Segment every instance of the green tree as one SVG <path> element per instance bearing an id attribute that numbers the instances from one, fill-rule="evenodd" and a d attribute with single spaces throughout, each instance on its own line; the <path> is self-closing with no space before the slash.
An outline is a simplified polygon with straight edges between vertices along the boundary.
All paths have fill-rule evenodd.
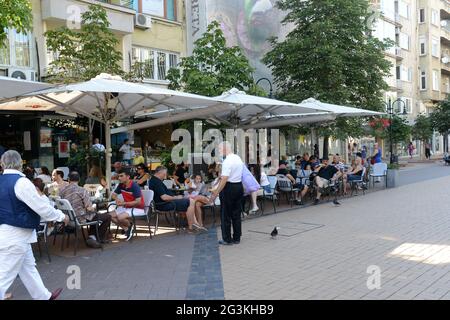
<path id="1" fill-rule="evenodd" d="M 447 144 L 448 133 L 450 130 L 450 100 L 449 99 L 442 101 L 436 106 L 435 110 L 431 113 L 430 117 L 433 129 L 437 131 L 444 136 L 444 150 L 448 153 L 448 142 Z"/>
<path id="2" fill-rule="evenodd" d="M 27 33 L 32 27 L 32 14 L 31 3 L 27 0 L 0 0 L 0 48 L 4 45 L 7 38 L 7 29 L 12 28 L 21 33 Z"/>
<path id="3" fill-rule="evenodd" d="M 50 63 L 49 82 L 66 83 L 90 80 L 101 73 L 107 73 L 117 75 L 124 75 L 120 63 L 122 59 L 122 53 L 116 50 L 118 42 L 116 37 L 109 28 L 110 24 L 107 15 L 106 11 L 101 5 L 89 5 L 89 10 L 83 13 L 81 17 L 81 30 L 75 30 L 64 27 L 55 30 L 47 31 L 45 34 L 48 49 L 56 55 L 56 59 Z"/>
<path id="4" fill-rule="evenodd" d="M 214 21 L 208 27 L 206 32 L 195 42 L 195 46 L 192 55 L 188 57 L 182 58 L 178 68 L 173 68 L 169 70 L 167 78 L 170 82 L 169 88 L 207 96 L 217 96 L 234 87 L 240 90 L 253 94 L 264 95 L 262 90 L 255 85 L 252 75 L 253 69 L 239 47 L 226 47 L 226 40 L 218 22 Z"/>
<path id="5" fill-rule="evenodd" d="M 263 60 L 271 69 L 279 91 L 278 96 L 286 100 L 298 103 L 303 100 L 312 97 L 325 102 L 358 107 L 373 110 L 381 110 L 383 105 L 383 91 L 389 87 L 383 78 L 390 74 L 391 63 L 385 59 L 384 53 L 392 44 L 391 40 L 380 41 L 371 35 L 373 26 L 371 22 L 373 17 L 367 0 L 307 0 L 301 1 L 279 0 L 276 7 L 288 13 L 282 23 L 296 25 L 282 42 L 275 38 L 271 39 L 272 49 Z M 324 134 L 327 142 L 328 135 L 339 136 L 362 134 L 362 130 L 354 130 L 362 127 L 363 119 L 342 119 L 329 125 Z M 324 154 L 328 154 L 328 144 L 324 143 Z"/>
<path id="6" fill-rule="evenodd" d="M 423 141 L 421 142 L 426 142 L 432 137 L 433 133 L 432 123 L 431 118 L 423 114 L 421 114 L 417 116 L 416 120 L 411 132 L 413 137 L 413 139 Z"/>

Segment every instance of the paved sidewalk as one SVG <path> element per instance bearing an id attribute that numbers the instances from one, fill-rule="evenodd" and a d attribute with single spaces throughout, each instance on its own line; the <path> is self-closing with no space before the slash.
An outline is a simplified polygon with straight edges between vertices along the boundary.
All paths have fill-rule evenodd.
<path id="1" fill-rule="evenodd" d="M 343 200 L 340 207 L 327 204 L 286 212 L 250 220 L 243 225 L 243 237 L 240 245 L 220 248 L 226 299 L 446 299 L 450 298 L 450 204 L 448 193 L 448 177 L 413 184 Z M 368 267 L 375 265 L 381 269 L 381 290 L 368 290 L 367 283 L 369 277 Z M 284 230 L 285 236 L 279 236 L 277 240 L 271 240 L 269 235 L 249 231 L 253 230 L 263 232 L 277 225 L 287 226 Z M 324 226 L 303 232 L 309 228 L 304 223 Z"/>

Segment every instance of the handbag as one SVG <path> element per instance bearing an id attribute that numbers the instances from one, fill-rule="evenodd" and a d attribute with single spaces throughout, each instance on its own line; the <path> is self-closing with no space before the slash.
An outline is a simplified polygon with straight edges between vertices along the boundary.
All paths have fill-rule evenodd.
<path id="1" fill-rule="evenodd" d="M 244 194 L 246 194 L 247 195 L 260 189 L 260 185 L 252 174 L 248 169 L 246 165 L 244 164 L 243 163 L 242 182 L 244 190 Z"/>

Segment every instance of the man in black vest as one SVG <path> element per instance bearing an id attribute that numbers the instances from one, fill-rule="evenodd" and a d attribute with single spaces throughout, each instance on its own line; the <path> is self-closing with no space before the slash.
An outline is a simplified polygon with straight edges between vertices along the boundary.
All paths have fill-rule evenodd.
<path id="1" fill-rule="evenodd" d="M 5 299 L 6 292 L 18 275 L 24 284 L 33 299 L 42 300 L 55 300 L 61 292 L 61 288 L 50 293 L 44 285 L 35 265 L 31 244 L 37 241 L 36 229 L 39 225 L 41 220 L 48 221 L 69 222 L 69 218 L 59 210 L 54 209 L 49 203 L 42 200 L 32 182 L 26 178 L 21 171 L 22 165 L 22 159 L 18 152 L 10 150 L 2 155 L 0 163 L 4 170 L 0 178 L 0 301 Z"/>

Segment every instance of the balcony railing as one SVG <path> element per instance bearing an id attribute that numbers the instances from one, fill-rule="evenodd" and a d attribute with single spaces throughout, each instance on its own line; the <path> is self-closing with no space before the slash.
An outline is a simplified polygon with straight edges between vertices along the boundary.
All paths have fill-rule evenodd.
<path id="1" fill-rule="evenodd" d="M 395 55 L 397 59 L 403 59 L 403 51 L 401 47 L 395 47 Z"/>
<path id="2" fill-rule="evenodd" d="M 138 1 L 136 0 L 96 0 L 99 2 L 125 7 L 131 9 L 135 8 L 134 7 L 134 1 Z"/>

